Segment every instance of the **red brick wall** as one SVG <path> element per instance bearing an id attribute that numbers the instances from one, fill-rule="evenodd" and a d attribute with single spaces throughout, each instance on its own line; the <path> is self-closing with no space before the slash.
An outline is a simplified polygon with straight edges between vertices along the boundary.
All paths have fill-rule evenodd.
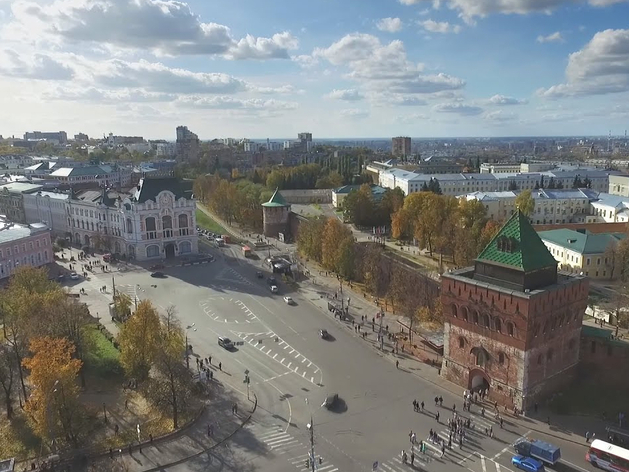
<path id="1" fill-rule="evenodd" d="M 536 232 L 557 229 L 563 229 L 561 228 L 576 230 L 584 229 L 590 232 L 595 233 L 618 232 L 623 232 L 627 231 L 627 223 L 567 223 L 563 224 L 559 224 L 533 225 Z"/>
<path id="2" fill-rule="evenodd" d="M 614 384 L 618 385 L 629 386 L 629 375 L 617 375 L 622 372 L 626 372 L 629 364 L 629 342 L 609 340 L 598 337 L 590 337 L 583 335 L 580 340 L 580 371 L 585 375 L 591 376 L 595 375 L 607 384 Z"/>

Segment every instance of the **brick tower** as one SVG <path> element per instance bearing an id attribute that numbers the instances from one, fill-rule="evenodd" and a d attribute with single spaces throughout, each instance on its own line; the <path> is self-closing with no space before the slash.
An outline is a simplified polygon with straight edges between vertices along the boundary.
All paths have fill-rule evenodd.
<path id="1" fill-rule="evenodd" d="M 442 277 L 441 298 L 444 314 L 444 362 L 441 375 L 468 390 L 488 389 L 489 398 L 507 406 L 528 409 L 536 402 L 565 385 L 575 375 L 578 360 L 582 319 L 587 303 L 589 284 L 587 277 L 557 271 L 557 263 L 537 234 L 526 217 L 518 211 L 508 220 L 475 261 L 475 266 L 444 273 Z"/>
<path id="2" fill-rule="evenodd" d="M 267 237 L 272 237 L 277 238 L 280 232 L 287 236 L 290 230 L 289 221 L 291 210 L 291 206 L 285 200 L 277 188 L 276 190 L 271 198 L 268 202 L 262 204 L 263 210 L 263 234 Z"/>

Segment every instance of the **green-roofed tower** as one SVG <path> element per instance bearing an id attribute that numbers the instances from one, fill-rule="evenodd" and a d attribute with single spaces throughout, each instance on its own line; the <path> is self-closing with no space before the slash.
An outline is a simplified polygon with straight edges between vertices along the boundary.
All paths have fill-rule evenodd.
<path id="1" fill-rule="evenodd" d="M 285 237 L 289 236 L 290 228 L 290 220 L 291 206 L 286 201 L 277 188 L 268 202 L 262 203 L 263 211 L 263 231 L 265 236 L 276 238 L 281 234 Z"/>
<path id="2" fill-rule="evenodd" d="M 515 289 L 524 290 L 530 290 L 553 284 L 557 279 L 557 262 L 536 232 L 527 217 L 517 210 L 483 250 L 475 261 L 476 278 L 486 278 L 493 283 L 503 284 Z"/>

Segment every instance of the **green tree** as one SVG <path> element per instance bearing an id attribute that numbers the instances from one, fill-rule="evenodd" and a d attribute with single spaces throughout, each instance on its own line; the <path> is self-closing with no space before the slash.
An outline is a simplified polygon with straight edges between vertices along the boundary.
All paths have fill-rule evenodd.
<path id="1" fill-rule="evenodd" d="M 118 291 L 117 291 L 113 298 L 115 316 L 117 320 L 124 322 L 130 317 L 131 313 L 131 309 L 133 302 L 128 294 Z"/>
<path id="2" fill-rule="evenodd" d="M 521 213 L 530 218 L 534 212 L 535 208 L 535 200 L 533 199 L 531 190 L 528 189 L 523 191 L 518 194 L 515 200 L 515 206 Z"/>
<path id="3" fill-rule="evenodd" d="M 11 420 L 13 416 L 13 398 L 17 377 L 17 367 L 15 363 L 15 359 L 8 344 L 2 343 L 0 346 L 0 384 L 4 395 L 6 416 L 8 420 Z"/>
<path id="4" fill-rule="evenodd" d="M 160 320 L 156 310 L 149 300 L 143 300 L 139 304 L 134 314 L 122 325 L 118 337 L 121 352 L 120 361 L 127 375 L 140 381 L 147 379 L 159 348 Z"/>
<path id="5" fill-rule="evenodd" d="M 357 190 L 353 190 L 347 195 L 343 201 L 343 215 L 345 220 L 353 223 L 359 226 L 370 226 L 374 224 L 375 216 L 375 205 L 373 199 L 371 188 L 368 184 L 364 184 Z"/>

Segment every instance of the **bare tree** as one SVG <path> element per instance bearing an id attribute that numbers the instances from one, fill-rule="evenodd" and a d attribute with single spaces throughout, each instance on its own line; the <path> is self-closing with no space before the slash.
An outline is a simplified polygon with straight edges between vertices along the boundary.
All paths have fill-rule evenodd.
<path id="1" fill-rule="evenodd" d="M 0 345 L 0 386 L 2 387 L 5 399 L 5 406 L 7 419 L 11 420 L 13 412 L 13 400 L 14 382 L 16 375 L 16 367 L 14 358 L 7 343 Z"/>

